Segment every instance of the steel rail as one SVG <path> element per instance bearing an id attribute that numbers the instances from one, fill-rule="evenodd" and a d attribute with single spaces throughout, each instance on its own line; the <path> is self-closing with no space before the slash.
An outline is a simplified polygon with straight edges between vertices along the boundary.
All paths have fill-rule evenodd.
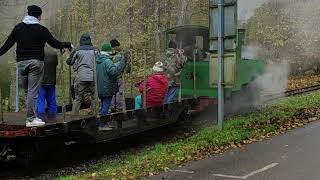
<path id="1" fill-rule="evenodd" d="M 291 90 L 289 90 L 279 93 L 269 94 L 263 95 L 260 97 L 270 100 L 279 98 L 286 97 L 294 96 L 303 94 L 315 91 L 320 90 L 320 84 L 316 84 L 318 85 L 314 85 L 306 87 L 299 88 Z"/>

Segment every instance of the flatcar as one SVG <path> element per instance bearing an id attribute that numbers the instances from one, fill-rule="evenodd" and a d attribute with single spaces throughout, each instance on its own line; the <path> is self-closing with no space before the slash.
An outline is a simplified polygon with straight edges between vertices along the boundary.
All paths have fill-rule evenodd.
<path id="1" fill-rule="evenodd" d="M 216 40 L 214 23 L 210 23 L 210 27 L 195 26 L 189 25 L 176 27 L 168 30 L 163 33 L 164 37 L 163 44 L 165 49 L 170 40 L 175 40 L 179 48 L 184 48 L 184 45 L 189 43 L 190 39 L 197 48 L 196 52 L 188 53 L 186 48 L 185 52 L 188 58 L 188 62 L 181 74 L 181 86 L 177 98 L 172 102 L 159 107 L 138 110 L 134 110 L 134 99 L 126 98 L 126 110 L 121 112 L 110 114 L 106 117 L 99 117 L 95 115 L 81 115 L 75 116 L 68 113 L 72 109 L 71 105 L 60 107 L 59 113 L 55 119 L 48 119 L 45 127 L 37 127 L 29 128 L 25 127 L 25 114 L 20 112 L 16 113 L 3 113 L 1 107 L 0 138 L 0 161 L 5 160 L 8 155 L 14 155 L 19 158 L 25 159 L 28 162 L 39 155 L 58 147 L 64 148 L 65 144 L 71 143 L 80 143 L 85 144 L 98 143 L 111 140 L 171 124 L 183 119 L 188 113 L 196 111 L 200 112 L 217 98 L 217 61 Z M 232 9 L 226 12 L 232 12 L 229 16 L 233 18 L 231 30 L 231 34 L 226 35 L 225 74 L 224 86 L 226 99 L 231 97 L 234 92 L 240 91 L 243 86 L 248 84 L 264 72 L 264 65 L 263 61 L 243 59 L 241 55 L 244 34 L 244 30 L 236 30 L 236 11 Z M 115 126 L 112 130 L 108 131 L 99 130 L 99 121 L 113 121 Z M 214 1 L 210 2 L 210 18 L 217 9 Z M 236 1 L 229 1 L 235 3 L 226 5 L 226 8 L 232 8 L 236 7 Z"/>

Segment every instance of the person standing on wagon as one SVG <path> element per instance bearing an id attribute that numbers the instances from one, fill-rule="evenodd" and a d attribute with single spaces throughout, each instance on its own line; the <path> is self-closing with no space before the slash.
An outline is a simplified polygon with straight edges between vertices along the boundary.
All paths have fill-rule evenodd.
<path id="1" fill-rule="evenodd" d="M 44 47 L 46 42 L 52 47 L 56 49 L 62 49 L 67 48 L 70 50 L 72 47 L 70 42 L 61 42 L 55 39 L 46 27 L 40 25 L 40 22 L 42 13 L 42 9 L 36 5 L 32 5 L 27 8 L 29 14 L 23 18 L 22 22 L 16 25 L 13 30 L 8 37 L 4 44 L 0 49 L 0 56 L 4 55 L 17 42 L 16 55 L 17 66 L 22 83 L 25 90 L 26 98 L 27 113 L 26 126 L 28 127 L 43 126 L 46 124 L 40 118 L 36 117 L 35 110 L 36 101 L 42 77 L 44 62 Z"/>
<path id="2" fill-rule="evenodd" d="M 37 100 L 36 108 L 37 116 L 44 120 L 45 116 L 45 108 L 47 103 L 48 111 L 48 118 L 50 119 L 55 117 L 57 112 L 56 93 L 56 68 L 58 65 L 58 57 L 57 52 L 53 49 L 47 46 L 46 46 L 45 50 L 44 65 L 44 72 Z"/>
<path id="3" fill-rule="evenodd" d="M 72 108 L 72 115 L 78 115 L 82 104 L 87 100 L 91 102 L 90 107 L 89 114 L 94 112 L 94 102 L 93 104 L 95 90 L 94 75 L 94 71 L 95 49 L 92 44 L 90 34 L 86 33 L 81 36 L 80 41 L 80 46 L 72 52 L 70 56 L 66 62 L 68 65 L 73 66 L 73 68 L 75 75 L 74 83 L 75 97 Z"/>
<path id="4" fill-rule="evenodd" d="M 118 91 L 115 95 L 113 95 L 111 103 L 111 107 L 112 112 L 118 112 L 122 110 L 123 106 L 123 95 L 124 97 L 123 90 L 123 85 L 124 83 L 122 81 L 122 75 L 121 73 L 117 79 L 118 89 L 117 87 Z M 110 42 L 112 49 L 113 50 L 111 56 L 113 62 L 116 63 L 122 60 L 123 58 L 123 56 L 119 53 L 121 52 L 120 43 L 118 40 L 114 39 L 110 41 Z"/>
<path id="5" fill-rule="evenodd" d="M 97 55 L 96 62 L 97 81 L 98 91 L 98 95 L 101 101 L 101 105 L 100 114 L 102 116 L 106 116 L 108 113 L 111 104 L 112 98 L 119 91 L 118 80 L 119 76 L 124 70 L 126 62 L 125 63 L 125 58 L 120 58 L 118 62 L 117 63 L 113 63 L 111 59 L 112 48 L 110 44 L 111 43 L 103 43 L 101 47 L 101 51 L 99 55 Z"/>

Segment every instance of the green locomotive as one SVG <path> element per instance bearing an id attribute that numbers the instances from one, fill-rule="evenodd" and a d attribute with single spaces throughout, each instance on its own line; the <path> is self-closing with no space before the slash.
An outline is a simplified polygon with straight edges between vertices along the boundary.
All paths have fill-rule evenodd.
<path id="1" fill-rule="evenodd" d="M 210 7 L 209 10 L 210 27 L 197 26 L 187 25 L 170 29 L 164 32 L 164 47 L 168 48 L 169 41 L 173 41 L 177 44 L 178 48 L 184 49 L 188 59 L 188 63 L 181 73 L 181 96 L 208 97 L 214 99 L 218 98 L 217 82 L 218 76 L 217 70 L 218 62 L 218 55 L 217 51 L 218 47 L 218 32 L 217 28 L 218 24 L 218 5 L 216 0 L 209 0 Z M 251 60 L 242 58 L 242 48 L 244 41 L 245 33 L 244 29 L 237 29 L 237 0 L 227 0 L 225 3 L 225 28 L 224 40 L 225 44 L 224 65 L 224 76 L 225 98 L 229 98 L 233 93 L 241 90 L 243 86 L 247 85 L 264 72 L 265 64 L 263 61 L 257 60 Z"/>

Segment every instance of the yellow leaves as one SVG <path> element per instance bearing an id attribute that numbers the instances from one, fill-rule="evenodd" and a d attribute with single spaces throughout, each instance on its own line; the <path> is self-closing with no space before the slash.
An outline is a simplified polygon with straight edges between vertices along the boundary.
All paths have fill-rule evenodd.
<path id="1" fill-rule="evenodd" d="M 320 75 L 308 75 L 310 76 L 305 75 L 304 76 L 300 76 L 290 77 L 287 84 L 288 84 L 287 87 L 288 90 L 291 90 L 299 88 L 306 87 L 317 84 L 320 80 Z"/>

